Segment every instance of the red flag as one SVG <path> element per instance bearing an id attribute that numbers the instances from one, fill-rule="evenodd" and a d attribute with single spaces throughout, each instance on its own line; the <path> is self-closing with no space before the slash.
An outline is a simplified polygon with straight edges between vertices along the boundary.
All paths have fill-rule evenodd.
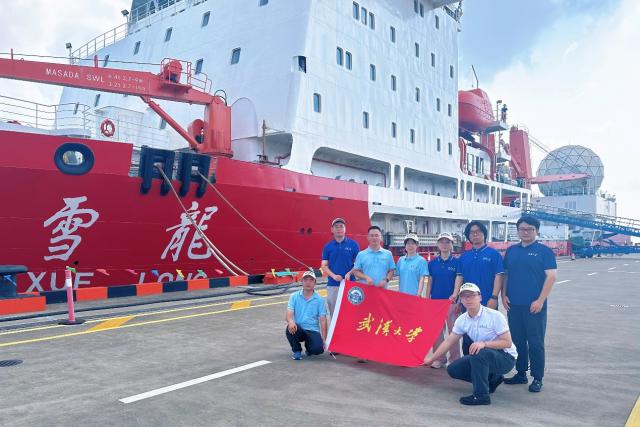
<path id="1" fill-rule="evenodd" d="M 379 362 L 401 366 L 420 366 L 433 345 L 444 324 L 450 304 L 449 300 L 432 300 L 355 282 L 346 281 L 340 288 L 327 342 L 330 351 Z"/>

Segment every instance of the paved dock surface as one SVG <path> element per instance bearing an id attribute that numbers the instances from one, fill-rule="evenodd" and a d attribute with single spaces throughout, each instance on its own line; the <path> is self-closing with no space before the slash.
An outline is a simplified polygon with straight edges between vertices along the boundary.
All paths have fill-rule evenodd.
<path id="1" fill-rule="evenodd" d="M 501 386 L 492 396 L 492 406 L 466 408 L 458 403 L 458 397 L 471 393 L 469 384 L 450 379 L 443 369 L 394 367 L 374 363 L 360 364 L 351 357 L 322 355 L 292 362 L 284 333 L 284 314 L 288 294 L 260 297 L 241 295 L 221 296 L 193 301 L 171 302 L 82 313 L 91 320 L 81 326 L 59 326 L 47 318 L 0 323 L 0 360 L 21 359 L 21 365 L 0 368 L 0 426 L 246 426 L 333 425 L 368 426 L 418 425 L 439 426 L 483 425 L 562 426 L 624 426 L 640 393 L 640 257 L 621 257 L 559 262 L 559 278 L 550 298 L 547 337 L 547 369 L 542 393 L 529 393 L 526 386 Z"/>

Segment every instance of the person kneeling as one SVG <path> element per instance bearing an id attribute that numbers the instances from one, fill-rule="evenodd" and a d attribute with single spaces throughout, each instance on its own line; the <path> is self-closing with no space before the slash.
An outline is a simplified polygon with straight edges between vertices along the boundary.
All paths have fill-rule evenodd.
<path id="1" fill-rule="evenodd" d="M 324 299 L 314 290 L 316 283 L 315 273 L 312 271 L 306 271 L 303 275 L 301 280 L 303 289 L 295 292 L 289 298 L 286 317 L 287 325 L 286 332 L 286 336 L 292 348 L 292 359 L 297 360 L 301 359 L 302 348 L 301 343 L 304 341 L 307 355 L 318 355 L 324 353 L 324 343 L 327 333 L 327 324 L 325 304 Z"/>
<path id="2" fill-rule="evenodd" d="M 502 313 L 481 305 L 482 298 L 480 290 L 474 283 L 465 283 L 460 288 L 459 297 L 467 311 L 457 318 L 452 329 L 451 333 L 430 357 L 426 357 L 424 363 L 428 366 L 442 357 L 452 345 L 457 344 L 461 337 L 466 333 L 473 342 L 470 347 L 469 354 L 449 364 L 447 371 L 452 378 L 464 380 L 473 384 L 473 394 L 460 398 L 460 403 L 466 405 L 487 405 L 491 403 L 490 395 L 504 380 L 503 376 L 514 368 L 517 355 L 516 349 L 512 341 L 507 321 Z"/>

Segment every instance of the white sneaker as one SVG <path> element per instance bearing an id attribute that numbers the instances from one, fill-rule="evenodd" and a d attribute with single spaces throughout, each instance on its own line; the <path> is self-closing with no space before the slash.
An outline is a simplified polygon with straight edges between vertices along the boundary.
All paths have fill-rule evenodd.
<path id="1" fill-rule="evenodd" d="M 431 364 L 431 368 L 438 369 L 443 368 L 445 365 L 446 364 L 440 361 L 435 361 Z"/>

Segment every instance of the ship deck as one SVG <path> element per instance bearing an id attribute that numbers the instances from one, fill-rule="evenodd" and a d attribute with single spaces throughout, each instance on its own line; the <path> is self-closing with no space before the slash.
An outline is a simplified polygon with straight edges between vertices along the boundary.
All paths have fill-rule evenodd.
<path id="1" fill-rule="evenodd" d="M 0 401 L 0 424 L 16 426 L 49 425 L 83 426 L 88 425 L 148 426 L 167 425 L 407 425 L 459 425 L 467 423 L 501 425 L 579 425 L 622 426 L 632 415 L 640 419 L 640 358 L 637 353 L 640 336 L 640 258 L 628 256 L 559 262 L 559 280 L 551 296 L 547 333 L 547 369 L 542 394 L 528 393 L 526 386 L 502 386 L 493 394 L 491 407 L 462 407 L 457 398 L 470 393 L 470 385 L 450 379 L 443 369 L 393 367 L 374 363 L 361 364 L 351 357 L 323 355 L 292 362 L 284 333 L 284 312 L 288 294 L 265 296 L 202 294 L 204 299 L 105 309 L 98 302 L 91 306 L 102 310 L 82 312 L 88 323 L 76 326 L 59 326 L 51 321 L 58 316 L 0 323 L 0 360 L 21 359 L 21 364 L 0 368 L 3 392 Z M 142 394 L 163 388 L 164 393 L 152 396 Z M 228 370 L 240 367 L 246 369 L 231 374 Z"/>

